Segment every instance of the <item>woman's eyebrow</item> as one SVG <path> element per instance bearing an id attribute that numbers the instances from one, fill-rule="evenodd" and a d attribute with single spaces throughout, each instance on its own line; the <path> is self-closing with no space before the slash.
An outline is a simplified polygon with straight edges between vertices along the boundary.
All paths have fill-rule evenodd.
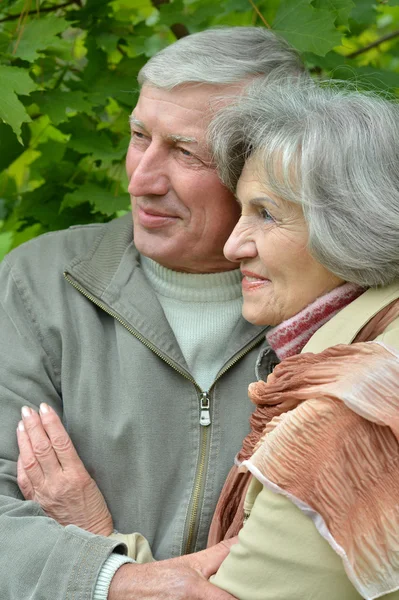
<path id="1" fill-rule="evenodd" d="M 257 206 L 265 202 L 270 203 L 276 207 L 277 208 L 279 207 L 277 203 L 269 197 L 267 196 L 263 196 L 261 197 L 257 197 L 253 198 L 250 200 L 250 204 L 257 205 Z"/>

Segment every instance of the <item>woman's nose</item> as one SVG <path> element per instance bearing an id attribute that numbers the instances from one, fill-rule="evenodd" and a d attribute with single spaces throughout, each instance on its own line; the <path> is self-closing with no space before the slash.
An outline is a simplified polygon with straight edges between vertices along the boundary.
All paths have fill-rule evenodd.
<path id="1" fill-rule="evenodd" d="M 233 262 L 240 262 L 245 259 L 250 258 L 254 258 L 257 254 L 257 250 L 255 242 L 251 234 L 250 228 L 243 223 L 243 218 L 241 217 L 224 246 L 224 254 L 227 259 Z"/>

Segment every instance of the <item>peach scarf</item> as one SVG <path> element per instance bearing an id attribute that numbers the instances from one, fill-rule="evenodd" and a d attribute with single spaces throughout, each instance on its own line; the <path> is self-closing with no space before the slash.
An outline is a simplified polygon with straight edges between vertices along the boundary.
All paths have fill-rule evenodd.
<path id="1" fill-rule="evenodd" d="M 319 531 L 341 557 L 348 576 L 361 595 L 372 600 L 399 588 L 399 354 L 378 343 L 361 343 L 376 338 L 399 313 L 399 301 L 395 301 L 375 316 L 360 333 L 352 346 L 341 345 L 330 348 L 319 354 L 300 354 L 287 359 L 277 366 L 266 382 L 260 381 L 249 386 L 249 396 L 256 408 L 251 418 L 251 432 L 246 438 L 223 488 L 211 526 L 208 546 L 237 534 L 243 523 L 243 504 L 252 474 L 273 491 L 286 495 L 312 518 Z"/>

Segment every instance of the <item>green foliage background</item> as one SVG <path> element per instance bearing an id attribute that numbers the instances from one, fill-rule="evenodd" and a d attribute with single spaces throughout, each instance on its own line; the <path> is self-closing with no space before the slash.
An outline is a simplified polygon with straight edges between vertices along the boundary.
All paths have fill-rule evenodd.
<path id="1" fill-rule="evenodd" d="M 270 27 L 284 37 L 303 53 L 307 65 L 315 77 L 330 76 L 341 79 L 355 79 L 360 86 L 397 90 L 399 85 L 399 0 L 360 1 L 344 0 L 144 0 L 3 0 L 0 4 L 0 258 L 13 247 L 39 234 L 79 223 L 106 221 L 128 210 L 127 182 L 123 162 L 129 140 L 128 117 L 137 99 L 136 73 L 149 57 L 178 38 L 215 25 L 252 25 Z"/>

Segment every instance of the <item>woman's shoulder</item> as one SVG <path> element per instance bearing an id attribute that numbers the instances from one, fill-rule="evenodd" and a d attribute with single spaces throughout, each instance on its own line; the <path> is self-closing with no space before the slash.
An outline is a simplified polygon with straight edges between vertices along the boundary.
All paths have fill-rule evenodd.
<path id="1" fill-rule="evenodd" d="M 390 347 L 394 348 L 395 350 L 399 350 L 399 314 L 396 318 L 387 325 L 382 333 L 377 337 L 375 341 L 381 342 Z"/>
<path id="2" fill-rule="evenodd" d="M 393 304 L 399 302 L 399 282 L 395 282 L 388 286 L 369 289 L 340 311 L 326 323 L 318 329 L 303 349 L 302 352 L 321 352 L 327 348 L 333 346 L 340 344 L 351 344 L 365 327 L 383 311 L 385 311 Z M 397 330 L 399 326 L 398 318 L 393 317 L 392 328 Z M 391 334 L 391 339 L 396 339 L 396 336 Z"/>

